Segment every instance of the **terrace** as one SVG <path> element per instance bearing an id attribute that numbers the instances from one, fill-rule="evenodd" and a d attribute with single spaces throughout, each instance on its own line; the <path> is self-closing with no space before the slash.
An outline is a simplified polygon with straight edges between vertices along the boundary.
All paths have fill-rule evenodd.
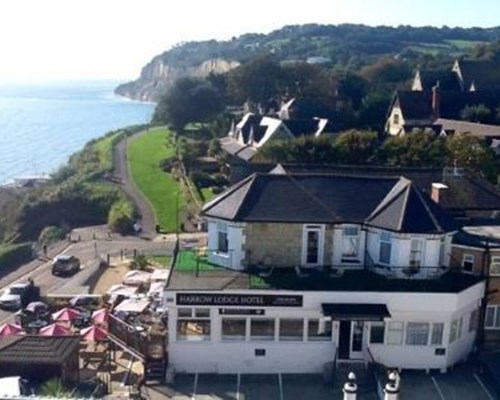
<path id="1" fill-rule="evenodd" d="M 253 267 L 240 271 L 231 270 L 209 263 L 205 255 L 195 250 L 181 250 L 178 254 L 168 284 L 168 290 L 264 290 L 317 291 L 369 291 L 394 292 L 458 293 L 482 281 L 485 278 L 451 271 L 447 271 L 431 279 L 423 279 L 401 278 L 386 276 L 369 269 L 347 269 L 342 271 L 338 268 L 304 269 L 291 266 L 290 268 L 269 268 L 265 269 Z"/>

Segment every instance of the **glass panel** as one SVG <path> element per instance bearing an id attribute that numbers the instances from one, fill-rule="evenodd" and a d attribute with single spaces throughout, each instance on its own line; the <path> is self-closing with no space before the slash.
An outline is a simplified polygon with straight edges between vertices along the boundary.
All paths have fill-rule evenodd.
<path id="1" fill-rule="evenodd" d="M 442 343 L 444 327 L 444 323 L 434 323 L 432 324 L 431 345 L 441 345 Z"/>
<path id="2" fill-rule="evenodd" d="M 319 231 L 307 231 L 306 246 L 307 244 L 306 263 L 311 264 L 317 264 L 319 261 Z"/>
<path id="3" fill-rule="evenodd" d="M 491 306 L 488 306 L 486 311 L 485 320 L 485 327 L 494 327 L 495 313 L 495 307 Z"/>
<path id="4" fill-rule="evenodd" d="M 469 272 L 473 270 L 474 262 L 475 260 L 474 255 L 466 254 L 464 254 L 463 257 L 462 266 L 465 271 L 469 271 Z"/>
<path id="5" fill-rule="evenodd" d="M 458 320 L 453 320 L 450 327 L 450 336 L 449 341 L 450 343 L 454 342 L 457 338 L 458 324 Z"/>
<path id="6" fill-rule="evenodd" d="M 498 306 L 494 307 L 496 308 L 495 318 L 495 322 L 494 326 L 497 328 L 499 328 L 500 326 L 500 312 L 498 312 Z"/>
<path id="7" fill-rule="evenodd" d="M 332 336 L 332 321 L 322 321 L 315 319 L 309 319 L 308 322 L 308 341 L 330 341 Z"/>
<path id="8" fill-rule="evenodd" d="M 303 341 L 303 331 L 304 323 L 302 319 L 280 319 L 280 323 L 279 340 L 282 341 Z"/>
<path id="9" fill-rule="evenodd" d="M 406 341 L 406 345 L 428 345 L 429 329 L 429 323 L 407 322 Z"/>
<path id="10" fill-rule="evenodd" d="M 373 344 L 380 344 L 384 343 L 385 324 L 383 323 L 371 323 L 370 336 L 370 343 Z"/>
<path id="11" fill-rule="evenodd" d="M 251 319 L 251 328 L 250 335 L 251 340 L 263 340 L 270 341 L 274 340 L 275 323 L 273 319 Z"/>
<path id="12" fill-rule="evenodd" d="M 226 318 L 222 318 L 222 340 L 235 340 L 244 341 L 246 333 L 246 319 Z"/>
<path id="13" fill-rule="evenodd" d="M 343 230 L 343 239 L 342 243 L 343 245 L 342 254 L 342 258 L 357 258 L 358 254 L 359 242 L 359 229 L 356 227 L 344 227 Z"/>
<path id="14" fill-rule="evenodd" d="M 391 253 L 391 243 L 381 242 L 380 245 L 380 251 L 379 262 L 383 263 L 388 264 L 390 263 Z"/>
<path id="15" fill-rule="evenodd" d="M 490 266 L 490 274 L 493 275 L 500 275 L 500 257 L 492 257 L 491 263 Z"/>
<path id="16" fill-rule="evenodd" d="M 363 336 L 363 322 L 359 321 L 354 321 L 352 324 L 352 345 L 351 350 L 354 352 L 359 352 L 362 350 Z"/>
<path id="17" fill-rule="evenodd" d="M 387 329 L 388 327 L 386 342 L 387 344 L 398 345 L 402 344 L 403 339 L 404 327 L 404 322 L 395 321 L 394 322 L 390 322 L 389 321 Z"/>
<path id="18" fill-rule="evenodd" d="M 195 309 L 195 317 L 200 318 L 209 318 L 210 316 L 210 309 L 206 308 L 208 309 Z"/>
<path id="19" fill-rule="evenodd" d="M 177 313 L 179 318 L 180 317 L 185 317 L 189 318 L 192 317 L 192 309 L 190 308 L 178 308 Z"/>
<path id="20" fill-rule="evenodd" d="M 227 253 L 228 251 L 228 243 L 227 234 L 228 233 L 219 231 L 218 234 L 218 251 L 223 253 Z"/>
<path id="21" fill-rule="evenodd" d="M 195 341 L 205 341 L 210 340 L 210 320 L 177 320 L 177 340 L 186 341 L 192 340 Z"/>
<path id="22" fill-rule="evenodd" d="M 413 239 L 411 240 L 410 261 L 410 267 L 417 267 L 421 266 L 421 262 L 423 245 L 423 241 L 420 239 Z"/>

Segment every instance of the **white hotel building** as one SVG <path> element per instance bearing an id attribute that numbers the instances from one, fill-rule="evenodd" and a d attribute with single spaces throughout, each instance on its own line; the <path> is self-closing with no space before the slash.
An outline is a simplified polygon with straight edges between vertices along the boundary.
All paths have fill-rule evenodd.
<path id="1" fill-rule="evenodd" d="M 223 373 L 322 373 L 341 361 L 376 362 L 386 367 L 445 370 L 465 358 L 474 350 L 485 287 L 483 278 L 448 270 L 454 226 L 439 206 L 404 177 L 351 177 L 328 174 L 288 174 L 278 173 L 252 175 L 205 205 L 203 213 L 209 222 L 207 261 L 192 269 L 177 264 L 171 272 L 164 298 L 168 310 L 169 344 L 169 368 L 176 372 Z"/>

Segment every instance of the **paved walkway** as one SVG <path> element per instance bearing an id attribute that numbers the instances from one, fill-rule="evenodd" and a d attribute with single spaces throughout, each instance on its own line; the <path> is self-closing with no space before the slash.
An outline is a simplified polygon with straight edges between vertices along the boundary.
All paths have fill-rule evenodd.
<path id="1" fill-rule="evenodd" d="M 114 154 L 114 165 L 115 163 L 114 177 L 116 181 L 120 182 L 121 186 L 127 195 L 133 200 L 140 212 L 142 229 L 141 236 L 152 238 L 156 235 L 155 228 L 156 222 L 154 214 L 149 202 L 135 185 L 131 178 L 126 157 L 128 141 L 135 140 L 148 132 L 146 131 L 141 131 L 141 132 L 130 137 L 126 137 L 119 142 L 115 147 Z"/>

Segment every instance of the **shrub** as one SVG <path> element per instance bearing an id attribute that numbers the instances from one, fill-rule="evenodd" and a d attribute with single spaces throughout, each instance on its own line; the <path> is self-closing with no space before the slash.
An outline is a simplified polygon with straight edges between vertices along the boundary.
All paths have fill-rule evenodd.
<path id="1" fill-rule="evenodd" d="M 129 233 L 133 231 L 133 226 L 137 217 L 137 214 L 133 204 L 127 200 L 121 200 L 112 205 L 110 210 L 108 218 L 108 226 L 111 231 L 119 233 L 124 235 Z"/>
<path id="2" fill-rule="evenodd" d="M 8 269 L 15 268 L 25 263 L 30 261 L 33 257 L 33 250 L 32 243 L 21 243 L 12 245 L 0 246 L 0 265 L 1 269 Z"/>
<path id="3" fill-rule="evenodd" d="M 215 186 L 221 187 L 226 186 L 229 182 L 227 178 L 224 175 L 220 174 L 215 174 L 213 177 L 213 182 Z"/>
<path id="4" fill-rule="evenodd" d="M 209 174 L 202 172 L 194 171 L 190 174 L 190 178 L 195 185 L 199 188 L 203 188 L 213 186 L 214 182 L 212 178 Z"/>
<path id="5" fill-rule="evenodd" d="M 159 164 L 160 169 L 161 169 L 166 172 L 171 172 L 172 168 L 177 166 L 178 164 L 178 160 L 176 156 L 170 156 L 172 157 L 168 157 L 160 161 Z"/>
<path id="6" fill-rule="evenodd" d="M 57 241 L 64 239 L 67 232 L 67 229 L 62 228 L 57 226 L 46 226 L 41 232 L 38 239 L 38 244 L 43 245 L 48 245 Z"/>
<path id="7" fill-rule="evenodd" d="M 148 259 L 145 255 L 141 254 L 134 256 L 132 261 L 131 261 L 129 265 L 129 269 L 134 270 L 138 270 L 143 271 L 147 269 L 149 265 L 149 263 Z"/>

